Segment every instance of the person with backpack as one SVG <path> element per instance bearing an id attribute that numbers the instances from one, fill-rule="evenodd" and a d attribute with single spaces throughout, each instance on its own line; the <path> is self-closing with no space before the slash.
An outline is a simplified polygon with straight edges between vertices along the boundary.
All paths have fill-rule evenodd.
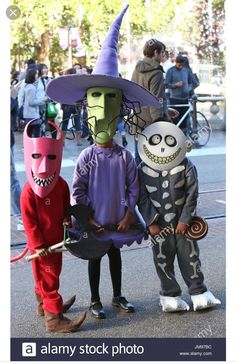
<path id="1" fill-rule="evenodd" d="M 193 73 L 193 72 L 190 66 L 188 57 L 187 56 L 183 56 L 184 60 L 184 67 L 185 67 L 189 70 L 191 75 L 193 88 L 192 89 L 190 92 L 190 96 L 194 95 L 194 91 L 200 84 L 199 78 L 198 77 L 196 73 Z"/>

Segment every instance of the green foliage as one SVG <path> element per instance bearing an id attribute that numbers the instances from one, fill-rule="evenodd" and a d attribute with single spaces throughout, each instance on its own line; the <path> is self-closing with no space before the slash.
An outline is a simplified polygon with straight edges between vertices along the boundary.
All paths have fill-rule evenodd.
<path id="1" fill-rule="evenodd" d="M 111 23 L 124 6 L 124 2 L 120 0 L 80 0 L 48 0 L 12 0 L 12 4 L 19 6 L 21 13 L 21 18 L 11 22 L 11 50 L 12 64 L 16 64 L 32 57 L 41 61 L 50 62 L 50 66 L 54 71 L 58 71 L 64 68 L 67 57 L 68 51 L 60 49 L 58 32 L 59 28 L 80 27 L 81 39 L 89 55 L 89 58 L 96 57 L 102 43 Z M 186 0 L 129 0 L 129 12 L 130 26 L 132 37 L 139 36 L 150 33 L 164 32 L 175 15 L 175 10 L 177 5 L 184 2 Z M 127 13 L 121 27 L 120 45 L 127 38 L 128 14 Z M 49 32 L 49 44 L 42 44 L 48 40 L 42 36 L 45 32 Z"/>

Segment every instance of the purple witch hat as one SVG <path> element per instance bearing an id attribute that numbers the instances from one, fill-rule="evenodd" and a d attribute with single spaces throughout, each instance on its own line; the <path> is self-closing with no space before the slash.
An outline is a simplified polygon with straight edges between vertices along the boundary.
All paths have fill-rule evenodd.
<path id="1" fill-rule="evenodd" d="M 119 37 L 119 32 L 123 17 L 128 8 L 128 4 L 121 12 L 112 24 L 110 28 L 107 36 L 103 44 L 95 66 L 91 75 L 79 75 L 73 74 L 59 77 L 50 81 L 47 87 L 47 95 L 54 101 L 64 104 L 70 104 L 72 105 L 81 100 L 86 96 L 87 89 L 94 87 L 113 87 L 121 90 L 126 99 L 133 102 L 138 101 L 141 106 L 149 106 L 160 107 L 160 104 L 157 98 L 149 91 L 136 83 L 123 78 L 119 77 L 117 54 L 117 45 Z"/>
<path id="2" fill-rule="evenodd" d="M 102 45 L 102 47 L 92 74 L 98 74 L 102 75 L 106 74 L 115 77 L 119 77 L 118 67 L 117 50 L 117 46 L 119 37 L 119 33 L 123 17 L 128 8 L 128 4 L 121 12 L 112 24 L 109 30 L 109 32 L 105 40 Z"/>

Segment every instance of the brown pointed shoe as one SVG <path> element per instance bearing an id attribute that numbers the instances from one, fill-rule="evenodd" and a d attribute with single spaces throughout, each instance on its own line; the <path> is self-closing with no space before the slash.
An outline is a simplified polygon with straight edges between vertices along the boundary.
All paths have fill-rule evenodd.
<path id="1" fill-rule="evenodd" d="M 44 316 L 43 303 L 43 301 L 41 295 L 40 295 L 36 293 L 35 292 L 36 304 L 37 302 L 36 312 L 37 316 Z"/>
<path id="2" fill-rule="evenodd" d="M 76 299 L 76 296 L 75 295 L 73 296 L 65 302 L 63 304 L 63 313 L 67 312 L 69 309 L 74 303 Z"/>
<path id="3" fill-rule="evenodd" d="M 45 316 L 45 318 L 46 332 L 65 333 L 76 332 L 82 324 L 86 317 L 86 312 L 80 315 L 78 319 L 72 320 L 69 319 L 61 314 L 53 314 L 49 312 L 45 311 L 44 310 Z"/>

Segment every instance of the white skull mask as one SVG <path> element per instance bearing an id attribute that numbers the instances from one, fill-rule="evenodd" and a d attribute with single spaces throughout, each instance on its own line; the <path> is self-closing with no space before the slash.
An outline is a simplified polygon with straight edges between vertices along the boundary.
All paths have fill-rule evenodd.
<path id="1" fill-rule="evenodd" d="M 182 162 L 186 154 L 187 148 L 186 139 L 184 134 L 176 125 L 169 122 L 160 121 L 152 124 L 147 127 L 138 138 L 138 150 L 140 157 L 145 164 L 151 168 L 158 171 L 169 170 L 178 165 Z"/>

